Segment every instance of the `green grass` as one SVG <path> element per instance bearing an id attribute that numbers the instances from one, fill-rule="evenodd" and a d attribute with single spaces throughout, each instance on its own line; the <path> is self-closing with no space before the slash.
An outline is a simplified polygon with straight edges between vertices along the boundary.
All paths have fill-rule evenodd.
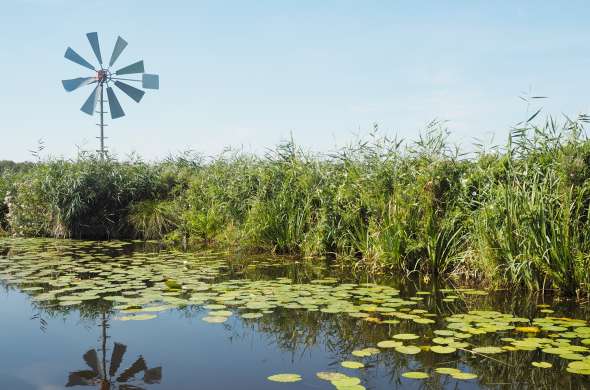
<path id="1" fill-rule="evenodd" d="M 0 212 L 0 227 L 14 235 L 88 238 L 137 237 L 197 245 L 214 245 L 305 256 L 332 256 L 339 262 L 372 270 L 406 274 L 417 273 L 430 278 L 461 278 L 469 282 L 500 286 L 521 286 L 532 290 L 555 289 L 568 296 L 588 292 L 590 253 L 590 144 L 582 129 L 587 117 L 581 117 L 576 121 L 567 120 L 560 126 L 551 120 L 536 126 L 529 120 L 513 130 L 506 145 L 464 156 L 447 143 L 447 133 L 441 124 L 433 121 L 418 140 L 404 142 L 372 134 L 370 138 L 328 154 L 315 154 L 298 147 L 292 140 L 261 156 L 228 152 L 210 159 L 187 154 L 150 164 L 139 161 L 102 160 L 86 153 L 71 161 L 59 159 L 40 160 L 20 170 L 7 163 L 0 174 L 0 192 L 9 193 Z"/>

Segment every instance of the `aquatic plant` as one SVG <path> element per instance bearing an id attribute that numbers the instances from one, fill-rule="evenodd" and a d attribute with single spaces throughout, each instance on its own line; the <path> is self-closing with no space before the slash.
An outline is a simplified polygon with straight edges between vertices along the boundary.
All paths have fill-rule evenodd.
<path id="1" fill-rule="evenodd" d="M 467 283 L 557 290 L 569 296 L 588 292 L 590 256 L 590 228 L 588 216 L 590 205 L 590 144 L 584 132 L 585 116 L 559 124 L 551 119 L 536 125 L 534 116 L 514 128 L 506 145 L 463 155 L 449 141 L 443 122 L 431 122 L 415 142 L 382 136 L 376 127 L 369 137 L 328 154 L 317 154 L 301 149 L 292 139 L 261 156 L 229 151 L 208 159 L 188 153 L 159 162 L 102 160 L 90 154 L 82 154 L 76 160 L 42 159 L 18 174 L 0 175 L 0 190 L 11 192 L 0 212 L 0 224 L 13 235 L 88 238 L 145 238 L 192 245 L 271 252 L 305 257 L 332 257 L 340 264 L 357 269 L 404 274 L 419 273 L 424 279 L 453 277 Z"/>
<path id="2" fill-rule="evenodd" d="M 133 251 L 135 245 L 129 242 L 2 238 L 0 242 L 0 285 L 10 292 L 14 290 L 27 295 L 38 313 L 63 313 L 64 317 L 77 310 L 82 318 L 102 319 L 102 359 L 94 348 L 82 356 L 89 368 L 69 373 L 68 386 L 80 385 L 128 387 L 127 382 L 154 384 L 162 379 L 161 367 L 149 369 L 141 355 L 123 372 L 119 372 L 126 346 L 114 343 L 107 374 L 107 321 L 160 321 L 162 312 L 170 311 L 203 321 L 205 327 L 218 327 L 230 333 L 231 346 L 244 333 L 253 330 L 266 336 L 262 339 L 266 349 L 270 345 L 279 352 L 289 352 L 300 357 L 303 351 L 316 347 L 328 356 L 317 369 L 317 379 L 327 381 L 337 388 L 365 389 L 375 369 L 387 368 L 392 384 L 399 380 L 429 380 L 424 384 L 461 386 L 453 381 L 474 381 L 473 386 L 483 387 L 495 381 L 508 381 L 522 385 L 535 384 L 554 389 L 557 383 L 568 383 L 570 388 L 583 388 L 590 373 L 590 331 L 583 306 L 579 306 L 575 318 L 561 301 L 539 294 L 523 301 L 524 297 L 465 288 L 440 288 L 424 283 L 422 289 L 405 291 L 390 285 L 355 281 L 349 273 L 339 274 L 325 267 L 319 272 L 293 272 L 307 277 L 297 280 L 285 277 L 286 269 L 318 268 L 315 262 L 295 263 L 263 255 L 244 258 L 244 270 L 258 269 L 259 273 L 242 273 L 238 276 L 229 255 L 208 251 L 188 252 L 159 248 L 154 252 Z M 275 382 L 309 381 L 315 378 L 288 370 L 263 369 L 259 376 Z M 535 304 L 538 298 L 550 300 L 551 304 Z"/>

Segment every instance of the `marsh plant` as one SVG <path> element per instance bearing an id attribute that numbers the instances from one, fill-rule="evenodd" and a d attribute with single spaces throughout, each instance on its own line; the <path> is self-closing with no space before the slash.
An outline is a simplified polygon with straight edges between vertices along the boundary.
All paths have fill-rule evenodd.
<path id="1" fill-rule="evenodd" d="M 155 163 L 98 158 L 91 154 L 82 154 L 74 160 L 40 159 L 23 171 L 8 166 L 0 175 L 0 189 L 7 197 L 0 211 L 1 227 L 12 235 L 84 238 L 139 238 L 160 240 L 188 245 L 228 247 L 309 257 L 333 257 L 338 263 L 380 272 L 418 274 L 425 278 L 460 278 L 467 282 L 498 286 L 522 286 L 533 290 L 556 289 L 569 296 L 588 291 L 590 244 L 588 217 L 590 201 L 590 145 L 584 131 L 585 116 L 559 124 L 551 119 L 537 125 L 534 116 L 512 129 L 507 145 L 462 154 L 448 142 L 448 133 L 441 122 L 431 122 L 416 142 L 382 136 L 376 127 L 369 137 L 328 154 L 309 153 L 290 140 L 261 156 L 229 151 L 208 159 L 189 153 Z"/>

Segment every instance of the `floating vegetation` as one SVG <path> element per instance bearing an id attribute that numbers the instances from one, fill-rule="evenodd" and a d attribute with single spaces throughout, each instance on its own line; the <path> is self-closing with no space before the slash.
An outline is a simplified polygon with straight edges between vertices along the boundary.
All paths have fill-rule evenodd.
<path id="1" fill-rule="evenodd" d="M 116 318 L 117 320 L 124 321 L 139 321 L 148 320 L 152 319 L 157 318 L 157 315 L 149 314 L 142 314 L 140 315 L 124 316 Z"/>
<path id="2" fill-rule="evenodd" d="M 276 374 L 268 377 L 267 379 L 274 382 L 288 383 L 301 381 L 302 379 L 301 375 L 295 374 Z"/>
<path id="3" fill-rule="evenodd" d="M 377 343 L 377 345 L 379 348 L 383 348 L 385 349 L 390 348 L 394 348 L 402 346 L 404 344 L 400 341 L 392 340 L 385 340 Z"/>
<path id="4" fill-rule="evenodd" d="M 220 316 L 206 316 L 201 319 L 204 321 L 210 323 L 222 323 L 226 321 L 227 321 L 228 317 Z"/>
<path id="5" fill-rule="evenodd" d="M 402 362 L 408 371 L 397 374 L 409 379 L 444 378 L 458 380 L 473 380 L 478 378 L 476 363 L 503 366 L 513 364 L 517 356 L 522 360 L 517 363 L 537 372 L 558 372 L 562 375 L 585 377 L 590 375 L 590 326 L 586 320 L 567 317 L 557 306 L 535 307 L 531 312 L 518 315 L 489 309 L 492 297 L 486 292 L 470 289 L 451 289 L 411 292 L 385 284 L 332 277 L 330 271 L 316 265 L 308 272 L 279 272 L 274 260 L 254 258 L 241 264 L 213 252 L 188 253 L 161 249 L 157 254 L 129 250 L 130 243 L 3 239 L 0 248 L 8 248 L 0 258 L 0 280 L 4 286 L 27 295 L 36 308 L 68 312 L 98 306 L 111 313 L 116 320 L 133 322 L 151 320 L 168 311 L 186 312 L 206 323 L 223 325 L 200 325 L 213 329 L 226 329 L 241 325 L 265 332 L 280 324 L 296 324 L 288 329 L 288 340 L 303 339 L 308 320 L 317 326 L 315 333 L 305 335 L 305 343 L 315 343 L 319 337 L 332 337 L 323 325 L 332 323 L 336 329 L 349 327 L 350 344 L 333 363 L 341 369 L 368 369 L 391 360 Z M 319 371 L 316 376 L 343 390 L 365 389 L 360 378 L 333 371 Z M 303 379 L 297 374 L 276 374 L 267 378 L 276 382 L 295 382 Z M 454 367 L 439 367 L 452 361 L 462 368 L 469 367 L 470 372 Z M 362 338 L 354 342 L 357 329 L 365 331 Z M 444 301 L 451 296 L 453 302 Z"/>
<path id="6" fill-rule="evenodd" d="M 420 348 L 416 346 L 402 346 L 404 345 L 396 347 L 395 346 L 395 351 L 404 354 L 413 355 L 417 354 L 421 352 L 421 348 Z"/>
<path id="7" fill-rule="evenodd" d="M 361 382 L 360 378 L 356 377 L 353 377 L 344 375 L 343 377 L 336 378 L 331 380 L 331 383 L 337 387 L 351 386 L 355 386 L 360 384 Z"/>
<path id="8" fill-rule="evenodd" d="M 476 374 L 465 372 L 459 372 L 455 373 L 452 373 L 450 374 L 452 378 L 459 380 L 469 380 L 476 379 L 478 376 Z"/>
<path id="9" fill-rule="evenodd" d="M 366 348 L 359 350 L 355 350 L 351 352 L 352 355 L 358 357 L 368 357 L 380 353 L 380 351 L 378 348 L 368 347 L 370 348 Z"/>
<path id="10" fill-rule="evenodd" d="M 429 374 L 424 372 L 404 372 L 406 373 L 402 373 L 402 376 L 406 378 L 413 379 L 424 379 L 429 378 Z"/>
<path id="11" fill-rule="evenodd" d="M 364 364 L 360 362 L 352 361 L 343 361 L 342 363 L 341 361 L 341 366 L 345 368 L 353 369 L 357 369 L 365 367 L 364 366 Z"/>
<path id="12" fill-rule="evenodd" d="M 462 372 L 461 371 L 455 368 L 441 367 L 439 367 L 435 369 L 435 372 L 441 374 L 451 375 Z"/>
<path id="13" fill-rule="evenodd" d="M 394 337 L 392 338 L 399 340 L 414 340 L 419 338 L 419 336 L 415 334 L 397 334 L 392 336 Z"/>
<path id="14" fill-rule="evenodd" d="M 499 347 L 492 346 L 489 346 L 485 347 L 477 347 L 472 349 L 472 353 L 473 352 L 481 354 L 494 354 L 501 353 L 505 352 L 505 350 Z"/>
<path id="15" fill-rule="evenodd" d="M 432 346 L 430 349 L 432 352 L 440 354 L 449 354 L 455 352 L 457 349 L 453 347 L 445 346 L 441 346 L 435 345 L 437 346 Z"/>
<path id="16" fill-rule="evenodd" d="M 248 313 L 245 313 L 241 315 L 241 318 L 246 319 L 256 319 L 261 317 L 264 315 L 261 313 L 257 313 L 252 312 Z"/>

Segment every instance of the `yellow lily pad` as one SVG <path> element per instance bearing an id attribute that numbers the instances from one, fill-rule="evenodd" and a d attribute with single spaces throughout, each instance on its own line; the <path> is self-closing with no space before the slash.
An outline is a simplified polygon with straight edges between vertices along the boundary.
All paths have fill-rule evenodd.
<path id="1" fill-rule="evenodd" d="M 447 346 L 435 345 L 430 348 L 431 351 L 438 354 L 449 354 L 455 352 L 456 352 L 456 348 Z"/>
<path id="2" fill-rule="evenodd" d="M 404 345 L 403 344 L 401 341 L 391 340 L 385 340 L 377 343 L 377 347 L 385 349 L 390 348 L 394 348 L 400 346 Z"/>
<path id="3" fill-rule="evenodd" d="M 429 374 L 428 374 L 424 372 L 406 372 L 400 375 L 404 376 L 403 377 L 411 379 L 424 379 L 429 378 Z"/>
<path id="4" fill-rule="evenodd" d="M 502 348 L 493 346 L 488 346 L 484 347 L 477 347 L 472 349 L 472 351 L 477 353 L 484 354 L 495 354 L 505 352 Z"/>
<path id="5" fill-rule="evenodd" d="M 364 364 L 360 362 L 352 361 L 343 361 L 342 363 L 341 361 L 341 366 L 347 368 L 352 369 L 356 369 L 363 368 L 364 366 Z"/>
<path id="6" fill-rule="evenodd" d="M 397 334 L 393 336 L 394 339 L 401 340 L 411 340 L 418 339 L 419 337 L 419 336 L 415 334 L 406 333 L 404 334 Z"/>
<path id="7" fill-rule="evenodd" d="M 395 347 L 395 351 L 396 351 L 403 354 L 418 354 L 420 351 L 421 353 L 421 348 L 420 348 L 416 346 L 397 346 L 399 347 Z"/>
<path id="8" fill-rule="evenodd" d="M 455 379 L 462 380 L 469 380 L 474 379 L 478 377 L 476 374 L 464 372 L 460 372 L 456 373 L 450 375 Z"/>
<path id="9" fill-rule="evenodd" d="M 275 382 L 288 383 L 297 382 L 303 379 L 302 378 L 299 374 L 276 374 L 268 377 L 266 378 L 269 380 Z"/>

